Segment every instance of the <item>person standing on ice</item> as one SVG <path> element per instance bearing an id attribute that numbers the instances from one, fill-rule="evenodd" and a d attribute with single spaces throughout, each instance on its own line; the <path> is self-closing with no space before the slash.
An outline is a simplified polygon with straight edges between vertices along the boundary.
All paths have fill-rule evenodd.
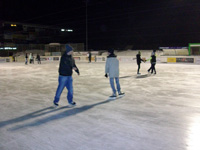
<path id="1" fill-rule="evenodd" d="M 30 64 L 33 63 L 33 54 L 31 52 L 29 55 L 29 62 Z"/>
<path id="2" fill-rule="evenodd" d="M 70 45 L 66 45 L 66 50 L 64 54 L 62 56 L 60 61 L 59 72 L 59 77 L 58 81 L 59 81 L 58 87 L 56 92 L 55 97 L 53 102 L 55 106 L 58 106 L 58 103 L 60 99 L 60 96 L 64 88 L 65 87 L 66 87 L 68 91 L 67 98 L 68 102 L 70 106 L 75 106 L 76 104 L 73 100 L 73 81 L 72 74 L 74 69 L 76 73 L 77 72 L 78 75 L 80 75 L 79 70 L 76 65 L 73 56 L 72 58 L 73 51 L 72 47 Z"/>
<path id="3" fill-rule="evenodd" d="M 25 63 L 27 66 L 28 60 L 28 56 L 26 52 L 25 57 Z"/>
<path id="4" fill-rule="evenodd" d="M 148 70 L 149 73 L 151 70 L 151 74 L 152 74 L 154 70 L 154 74 L 156 74 L 156 71 L 155 67 L 156 63 L 156 50 L 153 50 L 152 54 L 151 55 L 150 59 L 147 60 L 150 60 L 151 64 L 151 66 Z"/>
<path id="5" fill-rule="evenodd" d="M 117 97 L 114 81 L 115 80 L 117 88 L 117 91 L 119 96 L 123 96 L 124 94 L 125 93 L 121 92 L 121 89 L 119 81 L 119 60 L 115 57 L 117 57 L 114 53 L 114 49 L 109 49 L 108 52 L 108 54 L 105 67 L 105 75 L 106 79 L 109 75 L 110 80 L 110 85 L 112 89 L 113 93 L 110 97 L 111 98 L 115 99 Z"/>
<path id="6" fill-rule="evenodd" d="M 145 62 L 145 60 L 141 59 L 141 52 L 139 50 L 137 56 L 136 54 L 138 68 L 137 73 L 139 76 L 140 72 L 139 74 L 140 68 L 141 61 Z"/>
<path id="7" fill-rule="evenodd" d="M 88 58 L 90 64 L 91 62 L 91 55 L 92 55 L 90 51 L 88 53 Z"/>
<path id="8" fill-rule="evenodd" d="M 38 64 L 41 64 L 41 61 L 40 56 L 41 55 L 37 54 L 36 58 L 38 62 Z"/>

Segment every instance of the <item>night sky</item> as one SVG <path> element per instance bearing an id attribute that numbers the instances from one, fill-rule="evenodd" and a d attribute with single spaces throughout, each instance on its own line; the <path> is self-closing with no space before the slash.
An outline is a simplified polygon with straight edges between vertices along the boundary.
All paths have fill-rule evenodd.
<path id="1" fill-rule="evenodd" d="M 45 25 L 49 25 L 53 27 L 67 28 L 71 28 L 74 30 L 73 35 L 69 42 L 85 42 L 86 38 L 86 1 L 87 1 L 88 33 L 88 39 L 89 49 L 105 49 L 109 48 L 122 49 L 126 48 L 137 49 L 148 49 L 157 48 L 161 46 L 172 47 L 188 46 L 188 43 L 200 43 L 200 1 L 187 0 L 58 0 L 60 1 L 52 0 L 45 1 L 43 0 L 4 0 L 1 4 L 1 20 Z"/>

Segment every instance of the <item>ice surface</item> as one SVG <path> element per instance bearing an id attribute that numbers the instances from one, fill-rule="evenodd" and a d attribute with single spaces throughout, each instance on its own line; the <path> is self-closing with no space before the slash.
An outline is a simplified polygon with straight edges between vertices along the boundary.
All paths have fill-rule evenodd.
<path id="1" fill-rule="evenodd" d="M 107 101 L 108 97 L 112 94 L 108 79 L 104 77 L 104 71 L 105 63 L 76 63 L 80 71 L 80 77 L 75 73 L 73 74 L 74 82 L 74 99 L 77 103 L 77 106 L 73 108 L 68 108 L 66 99 L 67 89 L 63 91 L 58 108 L 53 108 L 52 103 L 58 83 L 58 62 L 42 62 L 42 64 L 26 65 L 23 63 L 0 63 L 0 150 L 200 150 L 200 85 L 200 66 L 188 64 L 156 64 L 157 75 L 148 75 L 146 70 L 150 67 L 149 63 L 141 63 L 141 76 L 136 76 L 137 67 L 136 63 L 120 62 L 120 82 L 122 90 L 126 95 L 122 98 L 111 101 Z"/>

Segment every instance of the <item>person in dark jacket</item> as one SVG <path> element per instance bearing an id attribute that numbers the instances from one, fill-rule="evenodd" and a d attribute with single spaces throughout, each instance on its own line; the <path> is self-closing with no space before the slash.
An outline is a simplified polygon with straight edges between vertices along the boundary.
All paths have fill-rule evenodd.
<path id="1" fill-rule="evenodd" d="M 137 72 L 138 76 L 140 73 L 139 73 L 141 61 L 145 62 L 145 60 L 141 59 L 141 52 L 139 51 L 137 55 L 136 54 L 138 68 Z"/>
<path id="2" fill-rule="evenodd" d="M 73 81 L 72 74 L 74 69 L 76 71 L 78 75 L 80 75 L 79 70 L 76 65 L 74 60 L 72 56 L 73 52 L 72 47 L 68 45 L 66 45 L 66 51 L 62 56 L 60 61 L 59 72 L 59 83 L 54 100 L 54 102 L 53 102 L 55 106 L 58 106 L 58 101 L 59 103 L 60 96 L 64 88 L 65 87 L 66 87 L 68 91 L 67 98 L 69 105 L 70 106 L 75 106 L 76 104 L 73 100 Z"/>
<path id="3" fill-rule="evenodd" d="M 153 51 L 151 55 L 150 62 L 151 62 L 151 66 L 148 70 L 149 73 L 151 69 L 151 74 L 152 74 L 154 70 L 154 74 L 156 74 L 156 68 L 155 70 L 156 60 L 156 53 L 155 55 L 156 50 L 153 50 Z"/>
<path id="4" fill-rule="evenodd" d="M 36 58 L 38 62 L 38 64 L 41 64 L 41 61 L 40 56 L 41 55 L 37 54 Z"/>

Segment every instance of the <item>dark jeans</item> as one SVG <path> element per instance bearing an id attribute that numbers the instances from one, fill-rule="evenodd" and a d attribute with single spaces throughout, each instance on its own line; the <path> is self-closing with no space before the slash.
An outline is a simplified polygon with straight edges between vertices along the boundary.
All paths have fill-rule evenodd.
<path id="1" fill-rule="evenodd" d="M 137 64 L 138 66 L 137 74 L 139 74 L 140 67 L 140 63 Z"/>
<path id="2" fill-rule="evenodd" d="M 148 70 L 149 73 L 150 69 L 152 74 L 153 72 L 153 70 L 156 75 L 156 72 L 155 65 L 157 64 L 151 64 L 151 66 Z"/>

